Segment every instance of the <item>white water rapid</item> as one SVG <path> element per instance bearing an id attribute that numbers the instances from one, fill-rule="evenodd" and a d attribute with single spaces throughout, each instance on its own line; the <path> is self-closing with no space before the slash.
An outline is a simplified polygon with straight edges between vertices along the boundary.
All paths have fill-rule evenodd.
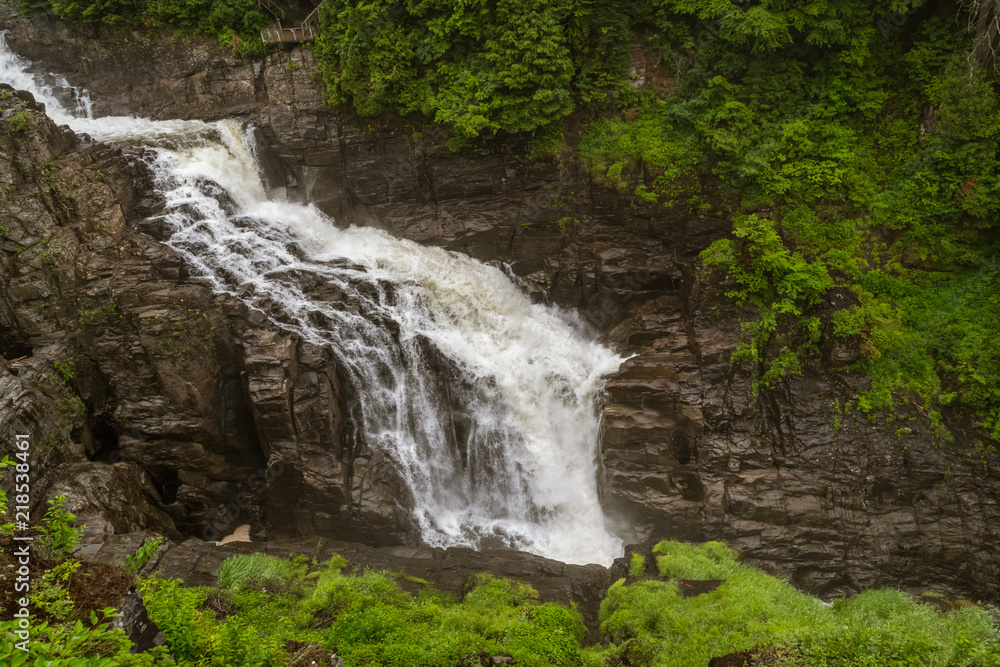
<path id="1" fill-rule="evenodd" d="M 615 370 L 623 360 L 584 335 L 565 312 L 531 303 L 500 270 L 455 253 L 402 240 L 370 228 L 339 229 L 315 207 L 268 199 L 257 169 L 252 136 L 242 122 L 158 121 L 125 117 L 90 118 L 89 98 L 55 77 L 30 75 L 29 64 L 9 51 L 0 34 L 0 80 L 32 93 L 54 120 L 102 141 L 138 143 L 149 147 L 156 188 L 167 202 L 168 244 L 184 255 L 194 272 L 208 278 L 217 290 L 231 292 L 307 340 L 330 347 L 356 392 L 359 438 L 394 459 L 411 491 L 423 540 L 432 546 L 509 546 L 572 563 L 609 563 L 622 552 L 621 541 L 606 530 L 596 487 L 598 420 L 595 401 L 604 375 Z"/>

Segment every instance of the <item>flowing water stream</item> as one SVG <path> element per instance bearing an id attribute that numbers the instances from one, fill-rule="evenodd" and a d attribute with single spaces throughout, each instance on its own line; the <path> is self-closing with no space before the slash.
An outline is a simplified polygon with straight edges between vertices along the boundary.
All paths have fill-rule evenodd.
<path id="1" fill-rule="evenodd" d="M 30 64 L 9 51 L 0 33 L 0 81 L 31 92 L 55 121 L 101 141 L 137 143 L 148 147 L 156 188 L 166 202 L 167 243 L 186 258 L 193 273 L 206 277 L 217 290 L 232 293 L 305 339 L 331 348 L 357 397 L 358 435 L 370 447 L 386 452 L 399 468 L 414 500 L 414 515 L 425 543 L 436 546 L 511 546 L 568 562 L 608 564 L 622 552 L 621 541 L 606 530 L 596 485 L 598 422 L 596 400 L 603 376 L 615 370 L 623 360 L 587 336 L 568 313 L 531 302 L 500 270 L 457 253 L 413 243 L 370 228 L 339 229 L 316 207 L 269 199 L 257 166 L 253 134 L 242 121 L 158 121 L 129 117 L 92 118 L 88 96 L 57 77 L 29 73 Z"/>

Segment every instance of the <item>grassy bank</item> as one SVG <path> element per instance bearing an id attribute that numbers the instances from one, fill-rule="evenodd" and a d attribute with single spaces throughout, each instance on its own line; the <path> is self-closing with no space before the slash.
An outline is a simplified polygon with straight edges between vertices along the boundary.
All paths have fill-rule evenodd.
<path id="1" fill-rule="evenodd" d="M 57 619 L 47 610 L 48 622 L 35 625 L 28 655 L 14 650 L 13 623 L 0 623 L 0 654 L 14 656 L 10 664 L 60 667 L 130 665 L 192 665 L 228 667 L 308 664 L 322 654 L 337 653 L 349 667 L 454 667 L 478 665 L 493 656 L 510 656 L 521 665 L 541 667 L 705 666 L 712 657 L 747 650 L 768 665 L 880 665 L 1000 666 L 1000 631 L 989 611 L 965 602 L 950 612 L 895 590 L 871 591 L 827 606 L 782 581 L 741 563 L 723 543 L 690 544 L 664 541 L 655 548 L 655 565 L 633 555 L 631 575 L 610 586 L 599 613 L 602 644 L 583 646 L 586 629 L 576 609 L 539 601 L 537 593 L 525 584 L 484 574 L 471 577 L 460 599 L 400 573 L 347 569 L 341 557 L 319 565 L 304 557 L 283 559 L 259 554 L 233 556 L 221 565 L 217 587 L 182 587 L 182 582 L 155 575 L 138 583 L 151 617 L 166 637 L 167 646 L 146 654 L 128 655 L 129 642 L 120 631 L 107 629 L 113 613 L 107 609 L 94 613 L 64 605 Z M 685 580 L 719 580 L 715 589 L 694 597 L 682 596 Z M 398 585 L 404 578 L 418 593 L 407 593 Z"/>

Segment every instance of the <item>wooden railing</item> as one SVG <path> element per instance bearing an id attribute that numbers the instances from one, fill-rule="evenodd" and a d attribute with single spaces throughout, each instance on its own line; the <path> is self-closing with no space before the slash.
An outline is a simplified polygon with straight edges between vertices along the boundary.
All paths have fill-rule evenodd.
<path id="1" fill-rule="evenodd" d="M 261 35 L 264 43 L 301 42 L 313 41 L 320 32 L 319 17 L 320 4 L 298 26 L 286 27 L 282 25 L 281 18 L 273 24 L 261 30 Z M 267 3 L 271 0 L 262 0 Z"/>

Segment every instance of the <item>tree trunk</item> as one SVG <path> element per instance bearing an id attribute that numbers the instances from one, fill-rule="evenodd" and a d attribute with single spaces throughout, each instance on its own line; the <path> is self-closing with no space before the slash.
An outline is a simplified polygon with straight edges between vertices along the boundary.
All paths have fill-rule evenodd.
<path id="1" fill-rule="evenodd" d="M 994 43 L 1000 30 L 1000 0 L 978 0 L 978 5 L 973 7 L 976 13 L 974 57 L 982 65 L 992 65 L 996 58 L 996 47 Z"/>

